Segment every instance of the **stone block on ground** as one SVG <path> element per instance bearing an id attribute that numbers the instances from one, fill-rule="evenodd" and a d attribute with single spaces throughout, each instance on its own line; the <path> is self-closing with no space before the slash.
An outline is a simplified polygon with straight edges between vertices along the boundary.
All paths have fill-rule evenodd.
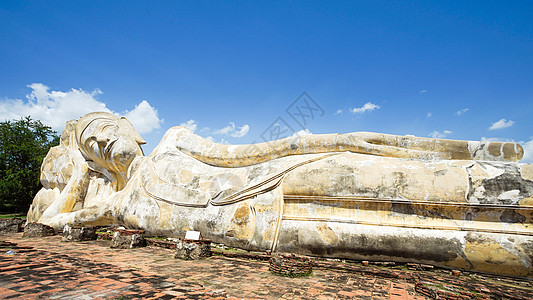
<path id="1" fill-rule="evenodd" d="M 187 260 L 195 260 L 212 256 L 210 241 L 205 240 L 197 241 L 182 240 L 176 244 L 175 258 Z"/>
<path id="2" fill-rule="evenodd" d="M 67 225 L 63 228 L 62 241 L 68 242 L 83 241 L 96 240 L 97 237 L 96 232 L 96 227 L 92 226 L 75 226 Z"/>
<path id="3" fill-rule="evenodd" d="M 0 234 L 14 233 L 21 232 L 23 231 L 24 225 L 26 221 L 20 218 L 8 218 L 6 219 L 0 219 Z"/>
<path id="4" fill-rule="evenodd" d="M 146 247 L 146 241 L 144 237 L 144 231 L 140 230 L 118 230 L 114 232 L 111 245 L 111 248 L 126 249 L 130 249 L 140 247 Z"/>
<path id="5" fill-rule="evenodd" d="M 23 237 L 42 237 L 55 235 L 55 233 L 54 229 L 50 226 L 44 224 L 38 223 L 27 223 L 24 227 L 24 232 Z"/>

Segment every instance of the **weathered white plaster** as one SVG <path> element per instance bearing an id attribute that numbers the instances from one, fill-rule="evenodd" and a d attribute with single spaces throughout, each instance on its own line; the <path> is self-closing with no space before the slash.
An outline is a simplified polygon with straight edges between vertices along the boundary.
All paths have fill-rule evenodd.
<path id="1" fill-rule="evenodd" d="M 363 132 L 343 134 L 307 135 L 253 145 L 221 145 L 202 138 L 183 127 L 173 127 L 166 133 L 161 142 L 149 156 L 144 156 L 140 147 L 143 141 L 127 120 L 104 113 L 93 113 L 67 123 L 60 145 L 51 149 L 42 166 L 43 189 L 36 195 L 27 219 L 60 228 L 66 224 L 82 223 L 103 225 L 116 223 L 131 228 L 140 228 L 155 234 L 183 236 L 187 230 L 200 231 L 203 236 L 216 242 L 251 250 L 276 250 L 335 257 L 412 261 L 519 276 L 532 276 L 533 211 L 526 200 L 521 207 L 516 204 L 533 196 L 532 167 L 527 164 L 516 164 L 523 154 L 522 147 L 512 143 L 453 141 Z M 503 242 L 498 235 L 511 238 Z M 517 258 L 517 250 L 525 253 Z"/>

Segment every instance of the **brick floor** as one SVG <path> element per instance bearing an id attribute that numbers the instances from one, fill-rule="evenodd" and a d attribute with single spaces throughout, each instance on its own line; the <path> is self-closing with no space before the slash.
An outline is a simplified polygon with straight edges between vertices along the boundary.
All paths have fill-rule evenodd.
<path id="1" fill-rule="evenodd" d="M 250 299 L 427 299 L 434 293 L 439 293 L 440 298 L 459 299 L 469 297 L 486 298 L 533 299 L 533 289 L 530 281 L 490 277 L 463 273 L 459 276 L 453 276 L 442 270 L 421 271 L 324 261 L 318 262 L 312 275 L 308 277 L 292 278 L 281 277 L 271 274 L 266 261 L 219 256 L 197 261 L 181 261 L 173 258 L 173 250 L 154 247 L 131 249 L 110 249 L 108 241 L 95 241 L 74 243 L 61 242 L 59 236 L 26 239 L 20 233 L 0 236 L 0 241 L 16 243 L 14 247 L 0 247 L 0 298 L 51 299 L 237 299 L 245 298 Z M 11 248 L 18 253 L 11 256 L 3 254 Z M 436 287 L 446 288 L 440 292 Z"/>

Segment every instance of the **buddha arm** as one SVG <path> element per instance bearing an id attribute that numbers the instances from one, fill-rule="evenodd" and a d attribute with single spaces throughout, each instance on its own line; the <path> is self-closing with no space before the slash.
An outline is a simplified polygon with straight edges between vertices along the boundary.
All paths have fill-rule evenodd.
<path id="1" fill-rule="evenodd" d="M 293 155 L 338 152 L 350 152 L 390 157 L 424 159 L 466 159 L 519 161 L 523 154 L 521 146 L 515 143 L 485 142 L 475 142 L 422 138 L 411 136 L 400 136 L 375 133 L 359 132 L 343 134 L 323 134 L 300 136 L 255 144 L 243 145 L 226 145 L 218 144 L 203 138 L 182 127 L 175 127 L 170 138 L 174 140 L 177 149 L 207 164 L 222 167 L 239 167 L 252 165 L 278 158 Z"/>

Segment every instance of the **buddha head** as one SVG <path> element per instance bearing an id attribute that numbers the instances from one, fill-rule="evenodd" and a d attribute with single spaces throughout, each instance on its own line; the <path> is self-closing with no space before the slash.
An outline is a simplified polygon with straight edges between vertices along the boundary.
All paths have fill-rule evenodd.
<path id="1" fill-rule="evenodd" d="M 135 157 L 144 155 L 142 150 L 141 145 L 146 143 L 128 120 L 123 117 L 118 117 L 112 114 L 103 112 L 97 112 L 95 113 L 90 113 L 80 118 L 76 123 L 75 134 L 76 142 L 80 151 L 87 161 L 90 167 L 104 174 L 108 171 L 124 178 L 116 178 L 119 182 L 119 186 L 123 186 L 122 180 L 125 180 L 127 170 Z"/>

